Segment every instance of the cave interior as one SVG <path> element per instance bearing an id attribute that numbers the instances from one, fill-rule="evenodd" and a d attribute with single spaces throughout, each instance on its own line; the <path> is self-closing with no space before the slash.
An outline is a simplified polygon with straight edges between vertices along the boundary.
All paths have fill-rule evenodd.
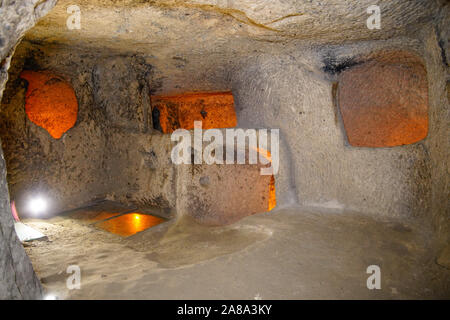
<path id="1" fill-rule="evenodd" d="M 448 1 L 409 1 L 381 2 L 381 27 L 369 28 L 371 1 L 252 1 L 190 0 L 126 1 L 79 0 L 76 6 L 70 1 L 2 1 L 0 110 L 1 166 L 1 243 L 13 253 L 2 255 L 0 298 L 115 299 L 119 298 L 158 299 L 355 299 L 450 298 L 449 126 L 450 66 L 449 32 L 450 12 Z M 19 241 L 12 230 L 18 220 L 46 235 L 35 241 Z M 81 288 L 72 289 L 66 284 L 68 266 L 79 266 L 82 276 Z M 381 269 L 381 288 L 369 289 L 367 269 L 374 265 Z M 181 135 L 189 144 L 182 164 L 174 162 L 174 150 Z M 235 132 L 236 138 L 228 139 L 228 132 Z"/>

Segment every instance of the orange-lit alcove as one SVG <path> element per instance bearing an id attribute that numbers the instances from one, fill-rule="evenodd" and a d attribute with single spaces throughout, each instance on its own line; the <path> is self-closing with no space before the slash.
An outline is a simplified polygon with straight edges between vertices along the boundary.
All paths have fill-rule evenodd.
<path id="1" fill-rule="evenodd" d="M 276 195 L 275 180 L 274 175 L 271 175 L 269 184 L 268 201 L 268 211 L 271 211 L 276 205 Z M 265 149 L 258 148 L 257 150 L 259 154 L 260 154 L 267 159 L 270 163 L 272 162 L 272 158 L 270 152 L 267 150 L 263 150 Z"/>
<path id="2" fill-rule="evenodd" d="M 170 133 L 179 128 L 190 130 L 194 128 L 194 121 L 202 121 L 202 129 L 223 128 L 228 128 L 235 127 L 237 123 L 236 115 L 234 107 L 234 100 L 231 92 L 217 92 L 209 93 L 190 93 L 177 95 L 163 96 L 152 96 L 153 119 L 155 128 L 159 129 L 164 133 Z"/>
<path id="3" fill-rule="evenodd" d="M 227 128 L 232 128 L 237 126 L 237 117 L 236 115 L 233 96 L 231 92 L 207 92 L 191 93 L 172 95 L 160 95 L 151 97 L 153 121 L 154 128 L 164 133 L 171 133 L 177 129 L 183 129 L 190 130 L 194 129 L 194 121 L 202 121 L 202 129 Z M 269 194 L 263 198 L 267 200 L 267 211 L 272 210 L 276 205 L 275 178 L 271 176 L 269 184 L 266 189 Z M 270 152 L 266 151 L 262 152 L 257 150 L 271 162 Z M 236 185 L 241 184 L 240 177 L 236 177 Z M 234 201 L 246 201 L 241 198 Z"/>
<path id="4" fill-rule="evenodd" d="M 368 58 L 366 62 L 359 64 L 344 71 L 339 75 L 338 97 L 339 105 L 347 135 L 350 145 L 362 147 L 391 147 L 415 143 L 425 138 L 428 132 L 428 86 L 426 69 L 420 58 L 410 53 L 401 51 L 389 51 L 375 54 Z"/>
<path id="5" fill-rule="evenodd" d="M 64 133 L 74 126 L 77 119 L 78 107 L 78 103 L 73 89 L 70 84 L 61 77 L 46 71 L 23 71 L 20 76 L 27 81 L 28 85 L 26 93 L 25 110 L 28 117 L 33 123 L 45 129 L 53 138 L 57 139 L 61 138 Z"/>

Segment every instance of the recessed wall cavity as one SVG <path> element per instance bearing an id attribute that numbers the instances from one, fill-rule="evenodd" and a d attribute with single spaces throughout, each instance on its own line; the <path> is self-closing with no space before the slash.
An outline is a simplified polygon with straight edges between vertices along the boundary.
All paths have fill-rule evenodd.
<path id="1" fill-rule="evenodd" d="M 367 61 L 358 64 L 346 69 L 339 74 L 338 101 L 349 144 L 356 147 L 391 147 L 414 143 L 426 138 L 428 131 L 428 86 L 426 70 L 420 58 L 411 53 L 399 51 L 376 53 Z"/>
<path id="2" fill-rule="evenodd" d="M 58 139 L 67 131 L 74 126 L 77 118 L 78 108 L 78 103 L 73 89 L 69 83 L 62 78 L 47 71 L 34 71 L 24 70 L 19 77 L 27 81 L 27 89 L 25 97 L 25 110 L 28 117 L 33 123 L 45 129 L 53 138 Z"/>

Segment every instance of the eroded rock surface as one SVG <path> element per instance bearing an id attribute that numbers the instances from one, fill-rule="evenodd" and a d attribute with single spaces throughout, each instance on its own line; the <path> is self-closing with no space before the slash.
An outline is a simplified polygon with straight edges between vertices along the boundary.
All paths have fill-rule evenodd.
<path id="1" fill-rule="evenodd" d="M 42 294 L 41 286 L 34 272 L 30 262 L 17 237 L 14 230 L 9 198 L 9 194 L 6 179 L 6 168 L 3 155 L 3 151 L 0 147 L 0 299 L 33 299 L 40 298 Z M 7 1 L 1 1 L 0 22 L 0 59 L 1 63 L 0 74 L 0 98 L 1 98 L 7 78 L 7 71 L 10 64 L 10 60 L 17 42 L 29 28 L 33 26 L 39 18 L 46 14 L 54 5 L 57 2 L 52 0 L 46 1 Z"/>
<path id="2" fill-rule="evenodd" d="M 179 216 L 187 213 L 206 223 L 225 224 L 251 213 L 252 209 L 231 205 L 221 208 L 216 199 L 219 168 L 193 171 L 193 167 L 180 168 L 171 162 L 170 153 L 173 146 L 169 135 L 154 131 L 150 96 L 209 91 L 232 91 L 238 128 L 280 128 L 280 169 L 275 178 L 278 207 L 297 205 L 322 210 L 358 212 L 378 218 L 417 220 L 434 226 L 438 240 L 444 242 L 448 240 L 448 138 L 448 6 L 442 1 L 386 1 L 381 3 L 381 29 L 367 29 L 368 8 L 373 1 L 215 1 L 203 0 L 181 1 L 78 1 L 81 18 L 80 30 L 67 27 L 69 0 L 61 0 L 52 12 L 27 34 L 10 62 L 14 41 L 2 42 L 2 80 L 11 64 L 10 79 L 2 101 L 0 134 L 5 151 L 10 191 L 21 213 L 27 195 L 38 189 L 52 199 L 53 213 L 105 198 L 137 205 L 179 210 Z M 366 57 L 381 50 L 402 50 L 422 58 L 428 86 L 420 79 L 420 97 L 428 96 L 428 136 L 417 143 L 389 148 L 353 148 L 347 139 L 336 96 L 340 77 Z M 72 86 L 79 104 L 77 123 L 58 140 L 53 139 L 41 128 L 28 121 L 24 109 L 26 86 L 19 76 L 22 70 L 49 70 L 64 77 Z M 5 2 L 12 17 L 19 17 L 14 8 L 23 4 Z M 231 186 L 234 172 L 222 172 L 228 179 L 224 185 Z M 41 9 L 45 2 L 29 1 L 26 12 L 34 5 Z M 268 206 L 255 197 L 256 207 Z M 5 36 L 6 24 L 2 24 L 1 38 Z M 6 212 L 8 196 L 2 195 Z M 384 97 L 384 87 L 375 96 Z M 402 71 L 390 80 L 401 79 Z M 231 195 L 238 197 L 237 188 Z M 221 201 L 232 201 L 225 196 Z M 29 17 L 22 21 L 35 21 Z M 199 193 L 202 199 L 194 199 Z"/>

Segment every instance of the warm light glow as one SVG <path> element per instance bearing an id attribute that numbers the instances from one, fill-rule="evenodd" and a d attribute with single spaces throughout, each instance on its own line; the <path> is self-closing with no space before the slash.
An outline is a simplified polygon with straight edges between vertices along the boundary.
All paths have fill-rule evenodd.
<path id="1" fill-rule="evenodd" d="M 32 71 L 26 70 L 21 73 L 21 78 L 25 79 L 28 83 L 25 100 L 25 111 L 30 121 L 48 131 L 51 136 L 56 139 L 61 138 L 63 134 L 75 125 L 78 112 L 78 102 L 71 84 L 61 77 L 45 71 Z"/>
<path id="2" fill-rule="evenodd" d="M 237 123 L 236 113 L 234 107 L 234 99 L 231 92 L 204 92 L 202 93 L 187 93 L 178 95 L 166 96 L 152 96 L 152 103 L 154 114 L 154 121 L 158 123 L 161 131 L 164 133 L 170 133 L 179 128 L 190 130 L 194 129 L 194 121 L 202 121 L 202 125 L 203 129 L 221 128 L 228 128 L 235 127 Z"/>
<path id="3" fill-rule="evenodd" d="M 268 206 L 268 211 L 271 211 L 276 205 L 276 195 L 275 182 L 274 175 L 272 175 L 271 178 L 269 185 Z M 271 162 L 272 162 L 271 154 L 268 150 L 261 148 L 256 148 L 257 152 L 265 158 Z"/>
<path id="4" fill-rule="evenodd" d="M 271 154 L 270 151 L 267 150 L 262 148 L 256 148 L 256 151 L 265 158 L 271 162 L 272 162 Z"/>
<path id="5" fill-rule="evenodd" d="M 31 213 L 35 215 L 39 215 L 45 212 L 47 208 L 47 203 L 43 198 L 39 197 L 37 198 L 31 199 L 29 203 L 28 208 Z"/>
<path id="6" fill-rule="evenodd" d="M 276 205 L 276 196 L 275 181 L 274 177 L 272 174 L 269 186 L 269 192 L 268 207 L 268 211 L 271 211 Z"/>
<path id="7" fill-rule="evenodd" d="M 381 54 L 373 60 L 357 65 L 342 72 L 339 76 L 339 82 L 337 94 L 338 102 L 349 144 L 358 147 L 392 147 L 415 143 L 425 138 L 428 133 L 428 91 L 427 72 L 420 58 L 408 53 L 397 51 Z"/>
<path id="8" fill-rule="evenodd" d="M 160 218 L 151 215 L 136 213 L 129 213 L 117 217 L 100 222 L 96 226 L 109 232 L 123 236 L 130 236 L 137 233 L 164 222 L 164 220 Z"/>

